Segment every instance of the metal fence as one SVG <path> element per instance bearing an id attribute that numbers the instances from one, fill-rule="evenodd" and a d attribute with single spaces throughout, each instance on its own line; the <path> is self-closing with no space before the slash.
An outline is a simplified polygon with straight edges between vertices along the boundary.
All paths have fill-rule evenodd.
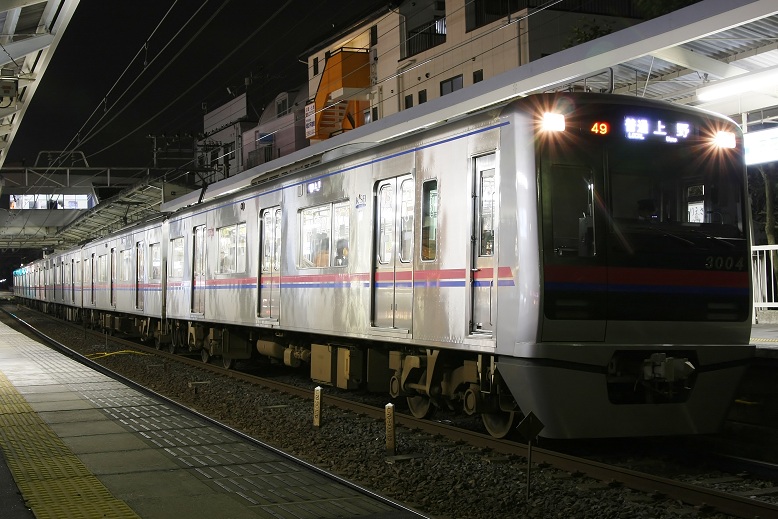
<path id="1" fill-rule="evenodd" d="M 778 301 L 776 296 L 778 291 L 778 273 L 776 270 L 778 266 L 777 262 L 778 258 L 778 245 L 762 245 L 758 246 L 752 246 L 752 262 L 754 321 L 756 321 L 759 310 L 778 309 Z"/>

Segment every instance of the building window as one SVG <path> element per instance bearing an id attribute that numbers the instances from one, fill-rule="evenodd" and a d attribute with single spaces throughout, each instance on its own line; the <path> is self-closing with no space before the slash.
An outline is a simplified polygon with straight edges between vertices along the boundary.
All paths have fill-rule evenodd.
<path id="1" fill-rule="evenodd" d="M 314 57 L 313 60 L 313 77 L 317 76 L 319 73 L 319 62 L 318 57 Z"/>
<path id="2" fill-rule="evenodd" d="M 414 95 L 410 94 L 405 96 L 404 101 L 404 109 L 408 109 L 413 107 L 413 96 Z"/>
<path id="3" fill-rule="evenodd" d="M 425 89 L 418 91 L 418 104 L 422 104 L 426 102 L 427 100 L 427 93 L 426 89 Z"/>
<path id="4" fill-rule="evenodd" d="M 377 25 L 374 25 L 370 27 L 370 45 L 371 47 L 375 47 L 378 43 L 378 29 Z"/>
<path id="5" fill-rule="evenodd" d="M 288 98 L 286 95 L 282 95 L 282 96 L 276 99 L 276 117 L 278 118 L 283 116 L 289 113 Z"/>
<path id="6" fill-rule="evenodd" d="M 483 71 L 484 70 L 480 69 L 473 72 L 473 84 L 483 81 Z"/>
<path id="7" fill-rule="evenodd" d="M 377 121 L 379 117 L 378 107 L 373 107 L 372 110 L 372 114 L 371 121 Z"/>
<path id="8" fill-rule="evenodd" d="M 459 75 L 440 82 L 440 95 L 442 96 L 463 88 L 463 75 Z"/>

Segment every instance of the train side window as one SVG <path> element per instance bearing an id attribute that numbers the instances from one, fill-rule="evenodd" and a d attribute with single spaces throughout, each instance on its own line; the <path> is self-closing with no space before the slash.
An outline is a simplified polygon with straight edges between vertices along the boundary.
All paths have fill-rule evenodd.
<path id="1" fill-rule="evenodd" d="M 480 171 L 479 204 L 478 224 L 479 256 L 485 257 L 494 255 L 494 210 L 495 184 L 494 169 Z"/>
<path id="2" fill-rule="evenodd" d="M 149 244 L 149 255 L 151 262 L 150 277 L 149 275 L 150 280 L 161 280 L 161 254 L 160 243 Z"/>
<path id="3" fill-rule="evenodd" d="M 389 183 L 380 187 L 378 195 L 378 200 L 380 205 L 379 212 L 380 216 L 378 242 L 378 261 L 382 264 L 387 264 L 391 261 L 394 247 L 395 219 L 395 187 Z"/>
<path id="4" fill-rule="evenodd" d="M 97 277 L 97 281 L 103 283 L 107 281 L 107 267 L 108 263 L 107 259 L 107 255 L 100 255 L 98 258 L 98 272 Z"/>
<path id="5" fill-rule="evenodd" d="M 330 263 L 330 242 L 332 208 L 329 204 L 303 209 L 300 214 L 301 224 L 301 267 L 327 267 Z"/>
<path id="6" fill-rule="evenodd" d="M 130 281 L 131 265 L 131 258 L 130 249 L 120 251 L 119 278 L 119 280 L 125 282 Z"/>
<path id="7" fill-rule="evenodd" d="M 183 278 L 184 268 L 184 237 L 179 237 L 171 240 L 170 243 L 170 270 L 169 274 L 171 278 L 178 279 Z"/>
<path id="8" fill-rule="evenodd" d="M 246 259 L 247 255 L 246 240 L 247 234 L 246 223 L 244 222 L 237 224 L 236 229 L 237 249 L 236 251 L 237 257 L 236 272 L 246 272 Z"/>
<path id="9" fill-rule="evenodd" d="M 334 266 L 347 266 L 350 252 L 349 235 L 350 226 L 349 203 L 348 201 L 333 204 L 333 220 L 332 233 L 335 246 L 334 253 L 335 253 L 332 264 Z"/>
<path id="10" fill-rule="evenodd" d="M 400 244 L 399 257 L 401 262 L 410 262 L 412 258 L 414 218 L 414 182 L 411 178 L 402 182 L 400 189 Z"/>
<path id="11" fill-rule="evenodd" d="M 421 243 L 421 259 L 427 261 L 435 260 L 437 258 L 438 212 L 438 189 L 437 180 L 425 181 L 422 187 L 422 220 Z"/>
<path id="12" fill-rule="evenodd" d="M 226 226 L 217 229 L 218 240 L 219 258 L 217 272 L 222 274 L 227 273 L 233 273 L 245 270 L 245 223 Z"/>

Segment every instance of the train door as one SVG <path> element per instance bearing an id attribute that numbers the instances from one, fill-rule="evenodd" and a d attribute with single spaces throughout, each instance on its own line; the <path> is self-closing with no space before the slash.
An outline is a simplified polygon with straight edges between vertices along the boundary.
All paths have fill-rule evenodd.
<path id="1" fill-rule="evenodd" d="M 204 314 L 205 306 L 205 294 L 206 282 L 205 269 L 206 265 L 205 238 L 205 225 L 199 225 L 194 228 L 193 233 L 193 245 L 191 307 L 191 313 Z"/>
<path id="2" fill-rule="evenodd" d="M 144 285 L 145 279 L 144 242 L 136 242 L 136 254 L 135 263 L 136 267 L 135 278 L 135 308 L 142 311 L 144 307 L 144 300 L 145 296 Z"/>
<path id="3" fill-rule="evenodd" d="M 116 300 L 117 294 L 116 292 L 117 268 L 116 249 L 112 247 L 110 257 L 110 305 L 114 307 L 116 306 Z"/>
<path id="4" fill-rule="evenodd" d="M 71 259 L 70 272 L 70 277 L 71 281 L 70 286 L 70 301 L 75 304 L 76 299 L 75 295 L 76 291 L 76 264 L 75 259 Z"/>
<path id="5" fill-rule="evenodd" d="M 259 254 L 260 260 L 260 272 L 258 285 L 258 303 L 257 314 L 259 318 L 278 320 L 280 315 L 280 298 L 281 294 L 280 275 L 281 231 L 281 210 L 279 206 L 262 210 L 260 218 L 260 250 Z"/>
<path id="6" fill-rule="evenodd" d="M 376 191 L 376 208 L 375 229 L 376 245 L 375 266 L 372 283 L 373 291 L 373 326 L 383 328 L 397 328 L 410 330 L 412 321 L 413 281 L 412 259 L 413 255 L 414 202 L 414 181 L 412 175 L 405 175 L 379 182 Z"/>
<path id="7" fill-rule="evenodd" d="M 495 213 L 495 154 L 475 158 L 475 165 L 472 198 L 473 226 L 471 236 L 471 260 L 470 271 L 471 305 L 470 334 L 492 334 L 494 329 L 494 318 L 496 314 L 497 278 L 496 258 L 494 250 L 497 220 Z"/>
<path id="8" fill-rule="evenodd" d="M 89 267 L 89 273 L 88 277 L 89 281 L 89 293 L 90 291 L 89 299 L 89 303 L 93 305 L 95 304 L 95 282 L 96 262 L 95 255 L 93 252 L 90 256 Z"/>
<path id="9" fill-rule="evenodd" d="M 551 141 L 542 150 L 540 162 L 542 192 L 543 266 L 543 310 L 544 314 L 543 341 L 603 341 L 605 335 L 607 303 L 607 273 L 605 267 L 604 230 L 607 226 L 607 212 L 603 206 L 604 194 L 603 157 L 600 149 L 588 149 L 582 144 L 565 143 L 568 147 Z"/>

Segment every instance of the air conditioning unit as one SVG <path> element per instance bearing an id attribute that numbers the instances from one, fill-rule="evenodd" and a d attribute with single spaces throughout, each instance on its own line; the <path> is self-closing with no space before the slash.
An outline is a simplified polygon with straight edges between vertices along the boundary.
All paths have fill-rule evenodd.
<path id="1" fill-rule="evenodd" d="M 16 98 L 17 94 L 18 85 L 16 80 L 0 80 L 0 97 L 5 98 Z"/>

